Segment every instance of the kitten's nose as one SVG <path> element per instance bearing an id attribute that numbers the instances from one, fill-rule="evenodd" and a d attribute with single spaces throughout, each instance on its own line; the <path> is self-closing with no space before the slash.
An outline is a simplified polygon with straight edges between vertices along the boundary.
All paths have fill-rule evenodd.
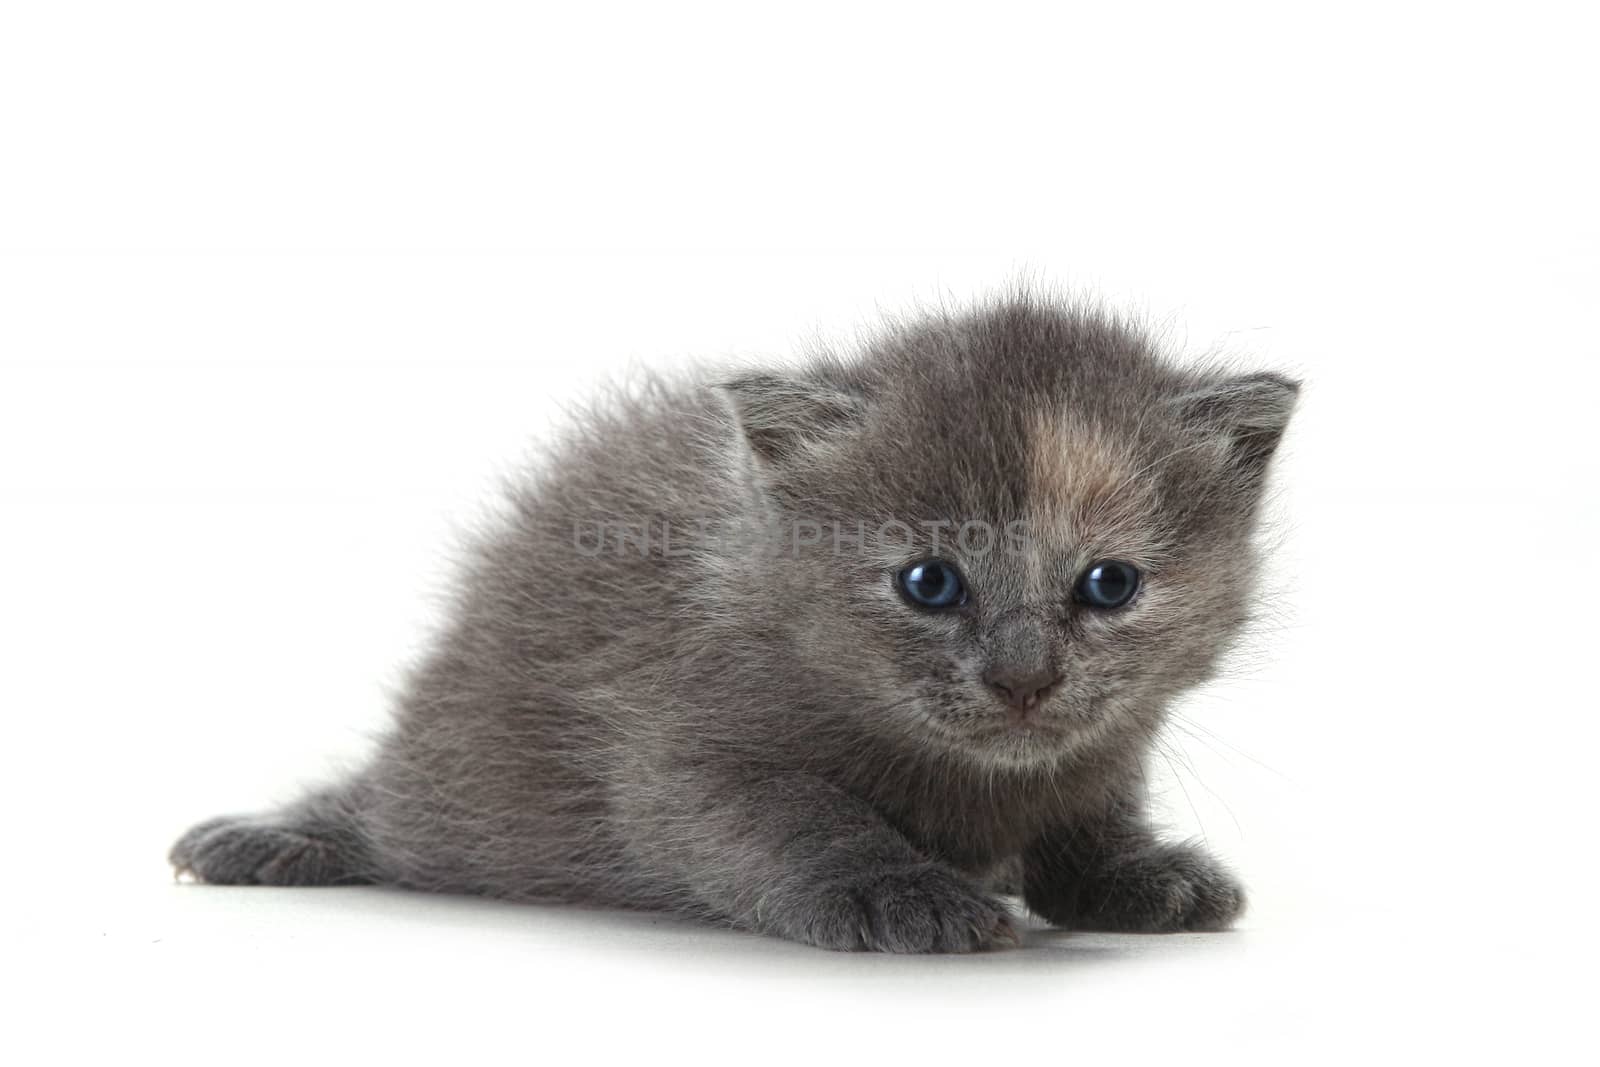
<path id="1" fill-rule="evenodd" d="M 993 691 L 1012 708 L 1018 710 L 1029 710 L 1049 695 L 1061 678 L 1051 670 L 1044 668 L 1033 670 L 1004 667 L 994 667 L 985 672 L 983 678 Z"/>

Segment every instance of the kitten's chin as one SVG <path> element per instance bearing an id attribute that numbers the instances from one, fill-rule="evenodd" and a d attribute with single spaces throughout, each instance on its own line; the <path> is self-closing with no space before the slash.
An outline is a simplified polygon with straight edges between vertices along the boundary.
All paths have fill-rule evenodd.
<path id="1" fill-rule="evenodd" d="M 1044 735 L 1038 730 L 1016 729 L 998 732 L 975 739 L 967 746 L 968 753 L 980 762 L 1010 767 L 1029 767 L 1056 762 L 1066 750 L 1058 737 Z"/>

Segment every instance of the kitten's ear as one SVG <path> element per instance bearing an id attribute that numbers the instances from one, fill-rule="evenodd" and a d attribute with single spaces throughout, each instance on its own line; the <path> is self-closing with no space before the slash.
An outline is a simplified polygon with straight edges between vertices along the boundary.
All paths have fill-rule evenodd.
<path id="1" fill-rule="evenodd" d="M 721 382 L 718 387 L 727 397 L 754 455 L 766 464 L 781 465 L 824 443 L 859 420 L 866 409 L 865 397 L 815 380 L 764 373 L 751 373 Z"/>
<path id="2" fill-rule="evenodd" d="M 1278 445 L 1291 417 L 1300 387 L 1299 382 L 1281 375 L 1270 373 L 1256 373 L 1226 380 L 1180 396 L 1174 402 L 1181 419 L 1195 431 L 1212 437 L 1220 446 L 1231 470 L 1249 480 L 1259 477 Z"/>

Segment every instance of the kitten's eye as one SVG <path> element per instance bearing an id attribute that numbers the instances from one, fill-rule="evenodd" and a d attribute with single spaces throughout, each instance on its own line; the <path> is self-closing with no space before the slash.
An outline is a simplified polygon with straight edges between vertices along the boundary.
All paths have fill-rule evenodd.
<path id="1" fill-rule="evenodd" d="M 915 605 L 931 609 L 939 609 L 957 606 L 966 600 L 966 590 L 960 575 L 955 566 L 935 558 L 907 566 L 898 574 L 898 584 L 905 597 Z"/>
<path id="2" fill-rule="evenodd" d="M 1077 599 L 1088 606 L 1105 609 L 1121 607 L 1131 600 L 1139 585 L 1139 571 L 1129 563 L 1111 560 L 1093 563 L 1079 579 L 1074 590 Z"/>

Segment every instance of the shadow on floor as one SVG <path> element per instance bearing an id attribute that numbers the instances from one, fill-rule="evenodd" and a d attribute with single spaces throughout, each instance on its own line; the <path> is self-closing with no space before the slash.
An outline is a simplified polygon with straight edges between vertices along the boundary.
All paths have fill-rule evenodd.
<path id="1" fill-rule="evenodd" d="M 194 893 L 227 914 L 211 918 L 218 925 L 258 908 L 273 915 L 257 930 L 291 928 L 300 936 L 314 936 L 316 928 L 340 925 L 357 916 L 364 927 L 425 925 L 431 930 L 485 937 L 499 946 L 525 941 L 532 952 L 558 947 L 563 951 L 642 956 L 684 968 L 725 970 L 751 967 L 849 974 L 904 973 L 1059 971 L 1144 958 L 1183 955 L 1231 943 L 1238 935 L 1122 935 L 1063 931 L 1026 918 L 1017 922 L 1024 941 L 1020 948 L 966 955 L 898 956 L 873 953 L 839 953 L 659 914 L 508 902 L 479 897 L 438 895 L 381 887 L 293 889 L 182 884 L 178 888 L 190 904 Z"/>

